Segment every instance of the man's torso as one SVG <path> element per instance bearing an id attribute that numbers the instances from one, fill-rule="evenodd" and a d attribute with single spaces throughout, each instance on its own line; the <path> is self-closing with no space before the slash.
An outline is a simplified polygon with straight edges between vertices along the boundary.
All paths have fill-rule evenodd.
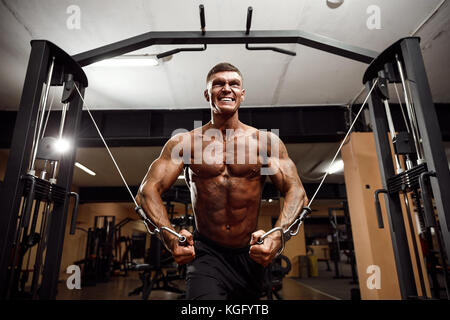
<path id="1" fill-rule="evenodd" d="M 221 134 L 217 131 L 209 131 L 204 128 L 195 130 L 190 133 L 191 150 L 189 167 L 191 196 L 198 232 L 218 243 L 227 247 L 242 247 L 248 245 L 252 233 L 256 228 L 260 205 L 261 195 L 265 177 L 261 175 L 261 169 L 267 152 L 266 143 L 260 145 L 260 132 L 256 129 L 245 125 L 242 129 Z"/>

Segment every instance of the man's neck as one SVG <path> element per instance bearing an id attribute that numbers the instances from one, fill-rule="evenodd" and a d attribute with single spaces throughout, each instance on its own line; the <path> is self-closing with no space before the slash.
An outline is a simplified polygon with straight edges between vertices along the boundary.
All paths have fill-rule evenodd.
<path id="1" fill-rule="evenodd" d="M 240 128 L 241 127 L 241 123 L 238 118 L 238 111 L 237 111 L 230 117 L 226 118 L 219 114 L 214 113 L 212 112 L 211 122 L 211 127 L 219 130 L 223 132 L 224 134 L 227 129 L 232 129 L 236 130 Z"/>

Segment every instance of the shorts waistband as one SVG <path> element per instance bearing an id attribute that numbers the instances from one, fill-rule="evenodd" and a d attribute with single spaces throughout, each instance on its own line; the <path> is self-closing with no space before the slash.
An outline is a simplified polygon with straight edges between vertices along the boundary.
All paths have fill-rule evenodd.
<path id="1" fill-rule="evenodd" d="M 240 254 L 244 253 L 248 253 L 250 248 L 250 245 L 243 247 L 236 248 L 232 247 L 227 247 L 220 244 L 219 244 L 213 240 L 210 239 L 201 234 L 197 231 L 194 231 L 193 236 L 195 241 L 196 240 L 204 243 L 215 250 L 216 250 L 223 253 Z"/>

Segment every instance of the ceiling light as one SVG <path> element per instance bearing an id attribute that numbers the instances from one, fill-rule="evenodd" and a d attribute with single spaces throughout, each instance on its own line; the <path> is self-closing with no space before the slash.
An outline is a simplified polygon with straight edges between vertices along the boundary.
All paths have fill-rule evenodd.
<path id="1" fill-rule="evenodd" d="M 337 160 L 330 166 L 328 170 L 328 174 L 333 174 L 342 171 L 344 168 L 344 164 L 343 160 Z"/>
<path id="2" fill-rule="evenodd" d="M 59 153 L 64 153 L 68 151 L 71 147 L 71 144 L 69 140 L 62 138 L 55 140 L 54 146 L 55 150 Z"/>
<path id="3" fill-rule="evenodd" d="M 333 9 L 338 7 L 345 1 L 343 0 L 327 0 L 326 3 L 327 1 L 327 6 Z"/>
<path id="4" fill-rule="evenodd" d="M 155 55 L 151 55 L 145 54 L 147 55 L 125 55 L 109 59 L 106 59 L 92 64 L 92 66 L 107 67 L 135 67 L 156 66 L 159 64 L 158 60 Z"/>
<path id="5" fill-rule="evenodd" d="M 180 175 L 179 174 L 178 179 L 182 179 L 180 180 L 184 179 L 184 175 Z"/>
<path id="6" fill-rule="evenodd" d="M 268 201 L 269 203 L 273 202 L 273 199 L 269 199 Z"/>
<path id="7" fill-rule="evenodd" d="M 97 175 L 96 174 L 95 172 L 89 169 L 83 165 L 78 162 L 75 162 L 75 166 L 81 169 L 87 173 L 93 176 Z"/>

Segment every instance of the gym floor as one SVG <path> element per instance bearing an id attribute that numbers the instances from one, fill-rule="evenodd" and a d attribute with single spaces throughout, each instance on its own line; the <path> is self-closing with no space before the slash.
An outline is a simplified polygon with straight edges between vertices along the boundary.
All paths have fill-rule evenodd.
<path id="1" fill-rule="evenodd" d="M 327 271 L 326 264 L 322 261 L 319 265 L 319 276 L 312 278 L 283 278 L 283 286 L 279 293 L 284 300 L 350 300 L 350 290 L 353 288 L 358 288 L 358 284 L 352 284 L 348 277 L 341 279 L 334 279 L 334 266 L 331 265 L 331 271 Z M 129 293 L 141 285 L 138 272 L 132 270 L 126 277 L 122 276 L 116 276 L 111 278 L 109 282 L 102 283 L 98 283 L 94 286 L 86 286 L 79 290 L 69 290 L 64 282 L 59 282 L 57 300 L 141 300 L 141 294 L 129 296 Z M 149 296 L 149 300 L 174 300 L 184 298 L 179 294 L 167 291 L 153 290 Z M 340 266 L 341 273 L 345 276 L 351 275 L 350 269 L 350 265 L 342 262 Z M 185 285 L 183 280 L 172 281 L 173 285 L 183 290 Z"/>

